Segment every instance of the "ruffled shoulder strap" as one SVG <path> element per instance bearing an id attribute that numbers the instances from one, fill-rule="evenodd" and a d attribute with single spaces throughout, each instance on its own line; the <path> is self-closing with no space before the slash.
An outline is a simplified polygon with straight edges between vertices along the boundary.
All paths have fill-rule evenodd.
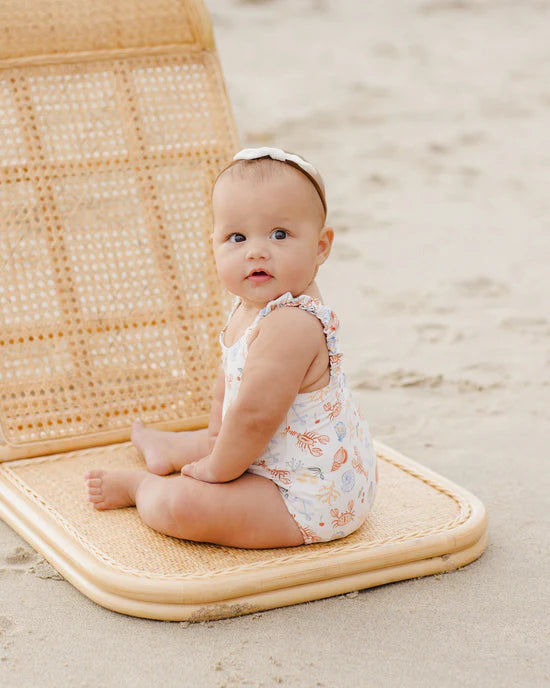
<path id="1" fill-rule="evenodd" d="M 337 335 L 339 327 L 339 321 L 336 315 L 331 308 L 310 296 L 306 295 L 301 295 L 294 298 L 290 292 L 286 292 L 285 294 L 270 302 L 261 310 L 254 324 L 277 308 L 286 307 L 296 307 L 306 311 L 316 316 L 322 324 L 326 339 L 330 360 L 330 364 L 333 371 L 341 363 L 342 355 L 339 346 Z"/>
<path id="2" fill-rule="evenodd" d="M 223 351 L 226 347 L 224 341 L 225 333 L 231 320 L 241 301 L 240 297 L 236 297 L 233 304 L 224 326 L 219 335 L 219 341 Z"/>

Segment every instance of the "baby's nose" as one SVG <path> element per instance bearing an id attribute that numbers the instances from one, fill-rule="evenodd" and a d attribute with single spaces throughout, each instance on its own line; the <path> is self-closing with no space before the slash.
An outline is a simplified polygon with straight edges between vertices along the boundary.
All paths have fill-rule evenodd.
<path id="1" fill-rule="evenodd" d="M 249 241 L 247 249 L 247 259 L 263 259 L 267 258 L 269 254 L 268 249 L 266 242 L 262 241 Z"/>

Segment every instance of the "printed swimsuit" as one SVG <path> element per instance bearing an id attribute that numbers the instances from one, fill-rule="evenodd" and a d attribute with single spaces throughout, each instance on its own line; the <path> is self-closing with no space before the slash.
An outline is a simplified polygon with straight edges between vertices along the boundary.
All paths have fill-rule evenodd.
<path id="1" fill-rule="evenodd" d="M 222 418 L 238 393 L 241 377 L 247 357 L 249 336 L 261 319 L 279 307 L 298 307 L 316 316 L 323 325 L 330 360 L 330 379 L 328 384 L 319 390 L 298 394 L 282 423 L 260 457 L 248 468 L 249 472 L 263 476 L 271 480 L 278 486 L 287 508 L 299 527 L 306 544 L 333 540 L 348 535 L 362 525 L 371 509 L 377 484 L 376 457 L 367 426 L 352 398 L 341 367 L 341 355 L 337 338 L 338 319 L 331 309 L 309 296 L 294 297 L 288 292 L 266 305 L 243 335 L 230 347 L 224 346 L 225 327 L 220 336 L 225 376 L 225 391 Z M 237 300 L 228 322 L 239 305 Z"/>

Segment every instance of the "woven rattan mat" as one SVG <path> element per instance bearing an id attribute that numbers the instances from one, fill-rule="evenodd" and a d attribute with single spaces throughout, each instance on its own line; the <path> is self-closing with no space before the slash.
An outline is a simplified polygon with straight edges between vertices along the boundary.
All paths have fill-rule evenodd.
<path id="1" fill-rule="evenodd" d="M 133 468 L 145 466 L 129 442 L 29 460 L 10 461 L 0 466 L 0 514 L 38 549 L 79 589 L 104 606 L 135 615 L 171 619 L 217 618 L 312 599 L 410 577 L 456 568 L 477 558 L 483 550 L 487 519 L 481 503 L 466 491 L 385 446 L 377 443 L 380 480 L 375 506 L 364 526 L 343 540 L 288 549 L 248 550 L 182 541 L 159 534 L 142 523 L 134 507 L 98 513 L 86 501 L 83 473 L 92 467 Z"/>
<path id="2" fill-rule="evenodd" d="M 121 571 L 158 578 L 197 577 L 222 575 L 234 570 L 254 569 L 266 565 L 300 559 L 304 561 L 335 554 L 339 549 L 352 550 L 378 547 L 383 544 L 417 539 L 423 535 L 450 531 L 469 519 L 471 508 L 465 499 L 433 481 L 421 477 L 414 469 L 399 464 L 379 452 L 380 485 L 372 514 L 361 528 L 344 540 L 294 549 L 250 550 L 181 541 L 159 534 L 142 523 L 134 507 L 97 513 L 86 500 L 83 477 L 85 471 L 98 466 L 105 468 L 146 468 L 131 444 L 124 443 L 103 449 L 98 448 L 26 461 L 15 461 L 0 467 L 0 475 L 45 510 L 88 551 L 109 566 Z"/>

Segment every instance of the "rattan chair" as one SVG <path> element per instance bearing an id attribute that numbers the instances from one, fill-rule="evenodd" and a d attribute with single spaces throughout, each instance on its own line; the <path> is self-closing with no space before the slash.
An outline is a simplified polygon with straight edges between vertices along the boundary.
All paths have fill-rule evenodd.
<path id="1" fill-rule="evenodd" d="M 132 467 L 145 465 L 128 441 L 131 423 L 136 417 L 163 429 L 187 429 L 205 426 L 219 353 L 216 336 L 226 317 L 228 298 L 218 287 L 210 247 L 210 187 L 215 176 L 239 145 L 206 10 L 200 0 L 135 0 L 79 2 L 72 0 L 0 0 L 0 462 L 0 516 L 49 560 L 66 579 L 100 605 L 131 615 L 172 620 L 221 618 L 457 568 L 480 556 L 486 544 L 486 515 L 482 504 L 465 490 L 379 443 L 380 485 L 375 509 L 365 525 L 345 540 L 290 549 L 246 550 L 180 541 L 144 527 L 134 508 L 98 513 L 85 501 L 83 474 L 90 467 Z"/>

